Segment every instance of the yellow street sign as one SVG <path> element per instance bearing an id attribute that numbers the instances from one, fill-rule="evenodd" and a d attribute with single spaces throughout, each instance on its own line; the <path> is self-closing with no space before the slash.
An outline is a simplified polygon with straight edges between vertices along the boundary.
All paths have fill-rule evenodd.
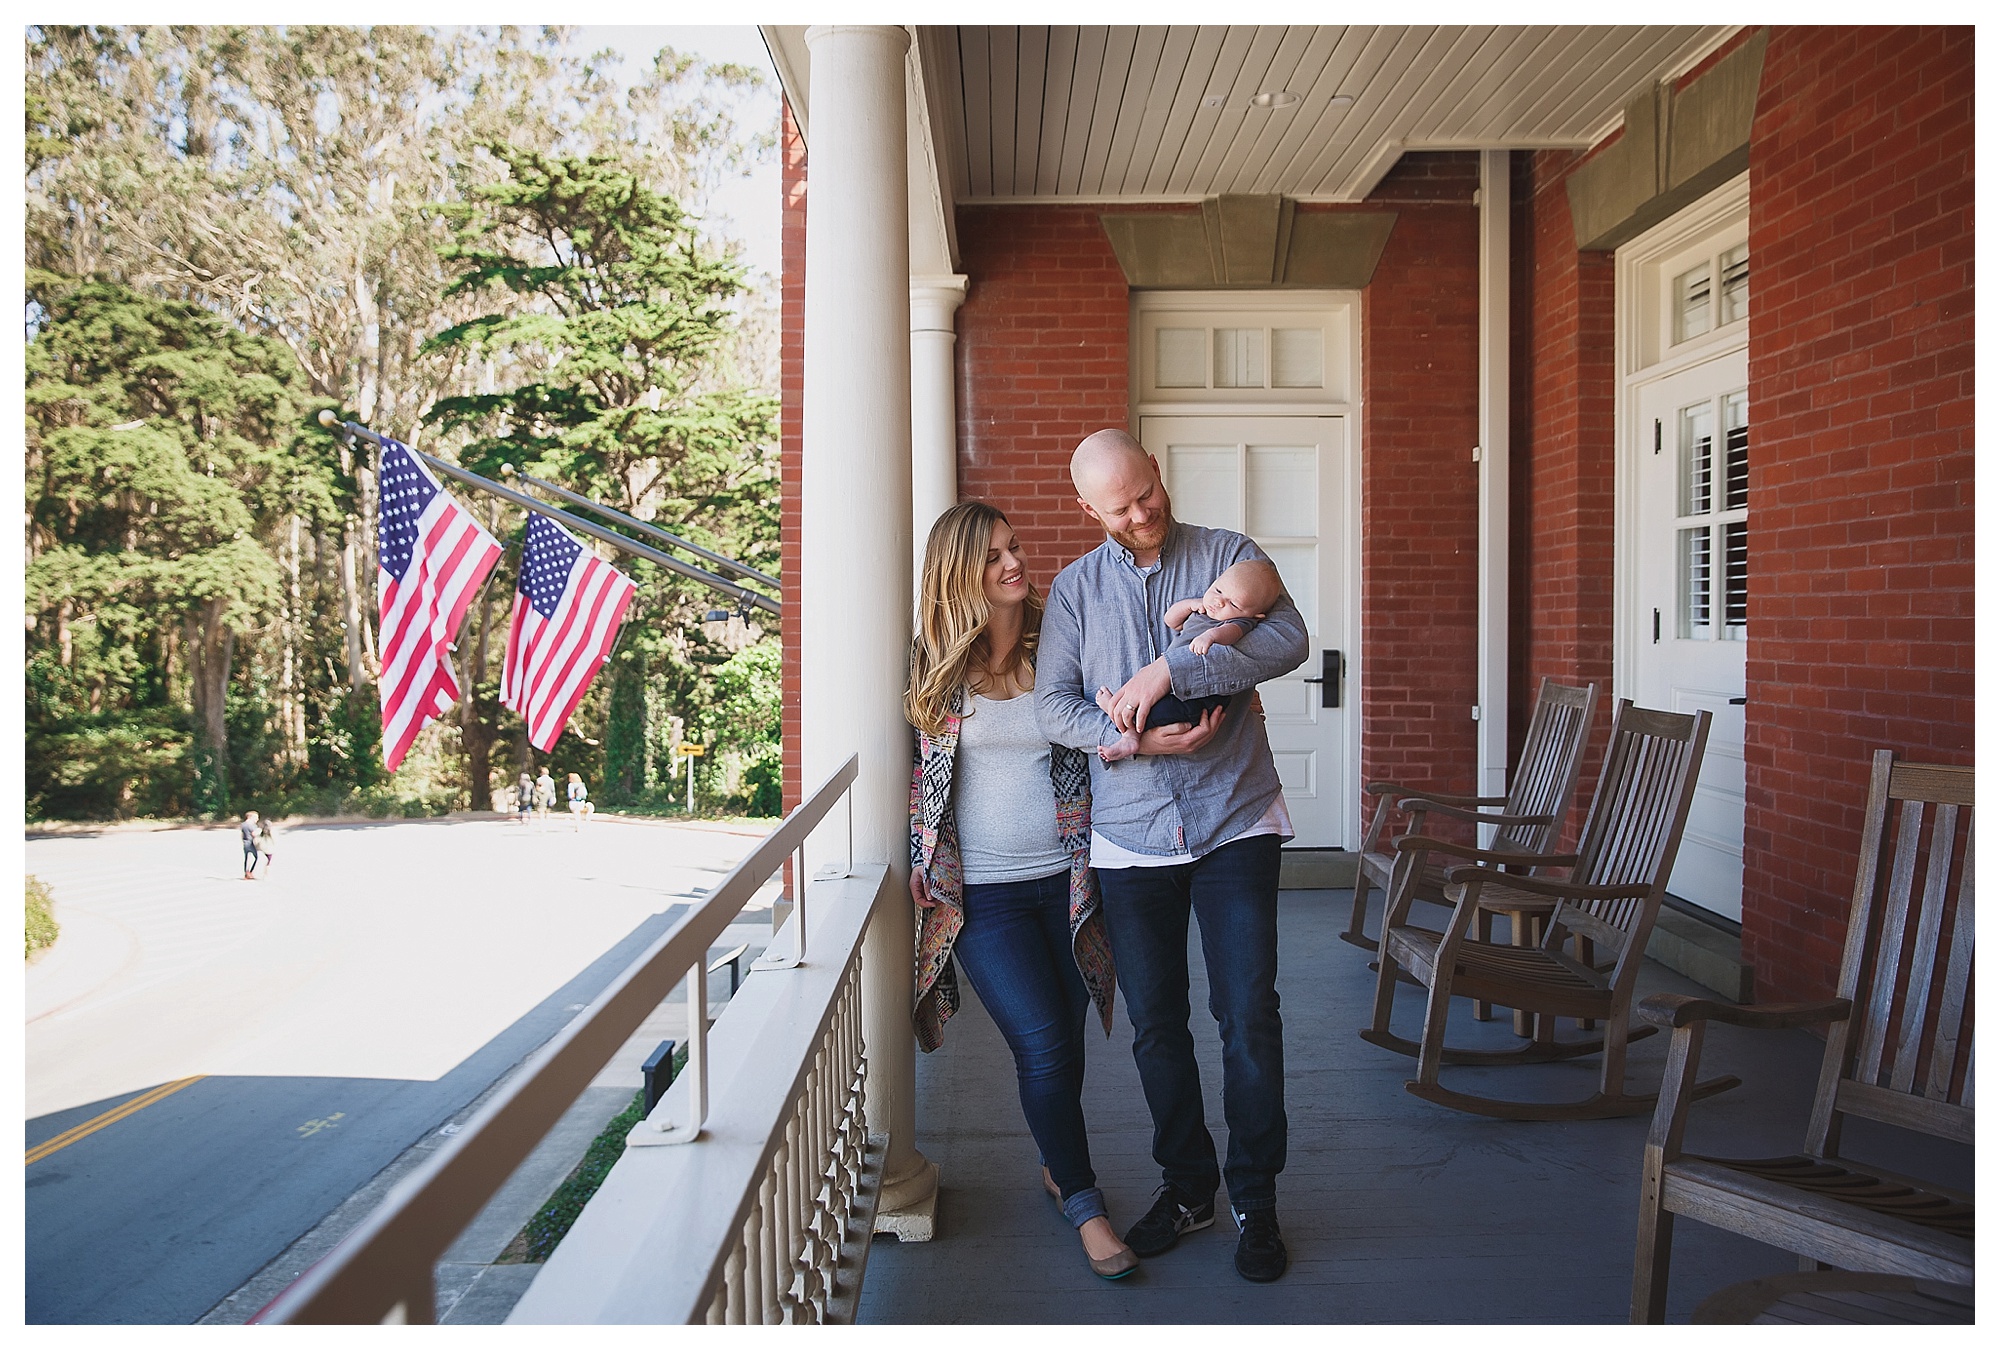
<path id="1" fill-rule="evenodd" d="M 691 743 L 681 743 L 678 748 L 678 753 L 684 756 L 697 757 L 706 754 L 706 745 Z"/>

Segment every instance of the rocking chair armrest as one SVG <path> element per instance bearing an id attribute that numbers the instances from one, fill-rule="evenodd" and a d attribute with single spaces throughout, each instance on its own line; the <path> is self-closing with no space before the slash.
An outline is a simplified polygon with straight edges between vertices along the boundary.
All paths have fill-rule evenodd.
<path id="1" fill-rule="evenodd" d="M 1399 851 L 1420 851 L 1441 853 L 1468 860 L 1474 864 L 1484 863 L 1493 866 L 1507 866 L 1530 862 L 1537 866 L 1551 865 L 1560 866 L 1574 865 L 1579 859 L 1575 854 L 1551 854 L 1531 855 L 1514 852 L 1483 849 L 1427 835 L 1405 835 L 1394 841 L 1394 848 Z M 1509 874 L 1509 885 L 1524 878 Z"/>
<path id="2" fill-rule="evenodd" d="M 1461 806 L 1502 805 L 1509 799 L 1505 796 L 1489 797 L 1473 795 L 1441 793 L 1389 782 L 1375 782 L 1364 786 L 1364 792 L 1370 795 L 1390 797 L 1392 801 L 1399 802 L 1404 799 L 1420 797 L 1430 802 L 1444 802 Z"/>
<path id="3" fill-rule="evenodd" d="M 1732 1005 L 1689 995 L 1655 994 L 1641 1001 L 1635 1010 L 1641 1020 L 1663 1028 L 1676 1029 L 1706 1020 L 1752 1029 L 1788 1029 L 1847 1019 L 1852 1013 L 1851 1000 L 1840 998 L 1813 1001 Z"/>
<path id="4" fill-rule="evenodd" d="M 1581 901 L 1636 899 L 1646 895 L 1651 888 L 1644 885 L 1583 885 L 1551 877 L 1507 873 L 1503 883 L 1510 889 L 1522 890 L 1559 900 Z M 1494 876 L 1492 868 L 1460 865 L 1447 869 L 1444 878 L 1447 885 L 1475 880 L 1486 881 Z M 1533 860 L 1538 864 L 1564 862 L 1563 858 L 1538 857 Z"/>
<path id="5" fill-rule="evenodd" d="M 1552 823 L 1553 817 L 1547 814 L 1529 815 L 1513 815 L 1485 812 L 1452 804 L 1449 799 L 1432 796 L 1414 796 L 1401 799 L 1397 804 L 1405 811 L 1425 810 L 1443 816 L 1472 823 L 1504 827 L 1514 825 L 1538 825 Z"/>

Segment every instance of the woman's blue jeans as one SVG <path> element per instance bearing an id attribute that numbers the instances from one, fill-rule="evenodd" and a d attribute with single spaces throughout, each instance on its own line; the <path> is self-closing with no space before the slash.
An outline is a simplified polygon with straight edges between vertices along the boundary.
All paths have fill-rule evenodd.
<path id="1" fill-rule="evenodd" d="M 1069 929 L 1069 868 L 1048 876 L 1025 881 L 964 885 L 964 923 L 954 947 L 954 958 L 1000 1030 L 1014 1057 L 1022 1110 L 1042 1158 L 1062 1196 L 1064 1212 L 1075 1226 L 1106 1213 L 1091 1164 L 1081 1101 L 1085 1057 L 1083 1038 L 1090 998 L 1075 965 Z"/>

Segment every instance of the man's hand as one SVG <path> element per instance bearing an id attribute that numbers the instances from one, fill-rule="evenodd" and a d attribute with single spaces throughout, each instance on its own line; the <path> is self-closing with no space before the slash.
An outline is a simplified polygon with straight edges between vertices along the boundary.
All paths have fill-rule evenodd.
<path id="1" fill-rule="evenodd" d="M 1193 724 L 1181 723 L 1149 729 L 1140 733 L 1138 753 L 1142 755 L 1168 755 L 1193 753 L 1204 747 L 1218 732 L 1224 717 L 1223 708 L 1217 707 L 1205 711 L 1199 721 Z"/>
<path id="2" fill-rule="evenodd" d="M 929 897 L 925 874 L 921 869 L 913 869 L 910 878 L 909 887 L 916 905 L 925 909 L 934 908 L 937 902 Z"/>
<path id="3" fill-rule="evenodd" d="M 1143 728 L 1148 714 L 1154 704 L 1171 692 L 1171 673 L 1163 656 L 1145 666 L 1112 695 L 1110 716 L 1120 733 Z"/>

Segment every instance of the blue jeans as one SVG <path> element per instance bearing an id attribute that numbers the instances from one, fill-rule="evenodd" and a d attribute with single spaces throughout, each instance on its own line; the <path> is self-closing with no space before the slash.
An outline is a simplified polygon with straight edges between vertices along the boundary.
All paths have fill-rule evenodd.
<path id="1" fill-rule="evenodd" d="M 1135 1031 L 1133 1054 L 1154 1123 L 1154 1155 L 1167 1182 L 1196 1204 L 1226 1179 L 1230 1201 L 1241 1212 L 1276 1207 L 1275 1179 L 1286 1162 L 1287 1122 L 1284 1108 L 1282 1031 L 1277 990 L 1277 899 L 1281 838 L 1271 835 L 1238 840 L 1182 866 L 1101 869 L 1098 875 L 1119 984 Z M 1208 1130 L 1190 1026 L 1188 928 L 1190 911 L 1199 925 L 1210 990 L 1209 1010 L 1219 1026 L 1223 1050 L 1223 1104 L 1229 1134 L 1226 1167 L 1218 1170 L 1215 1146 Z"/>
<path id="2" fill-rule="evenodd" d="M 964 885 L 964 922 L 952 955 L 1006 1039 L 1014 1059 L 1023 1114 L 1043 1160 L 1062 1195 L 1064 1211 L 1075 1226 L 1106 1212 L 1091 1164 L 1081 1103 L 1084 1064 L 1083 1034 L 1090 998 L 1075 965 L 1069 930 L 1069 869 L 1028 881 Z"/>

